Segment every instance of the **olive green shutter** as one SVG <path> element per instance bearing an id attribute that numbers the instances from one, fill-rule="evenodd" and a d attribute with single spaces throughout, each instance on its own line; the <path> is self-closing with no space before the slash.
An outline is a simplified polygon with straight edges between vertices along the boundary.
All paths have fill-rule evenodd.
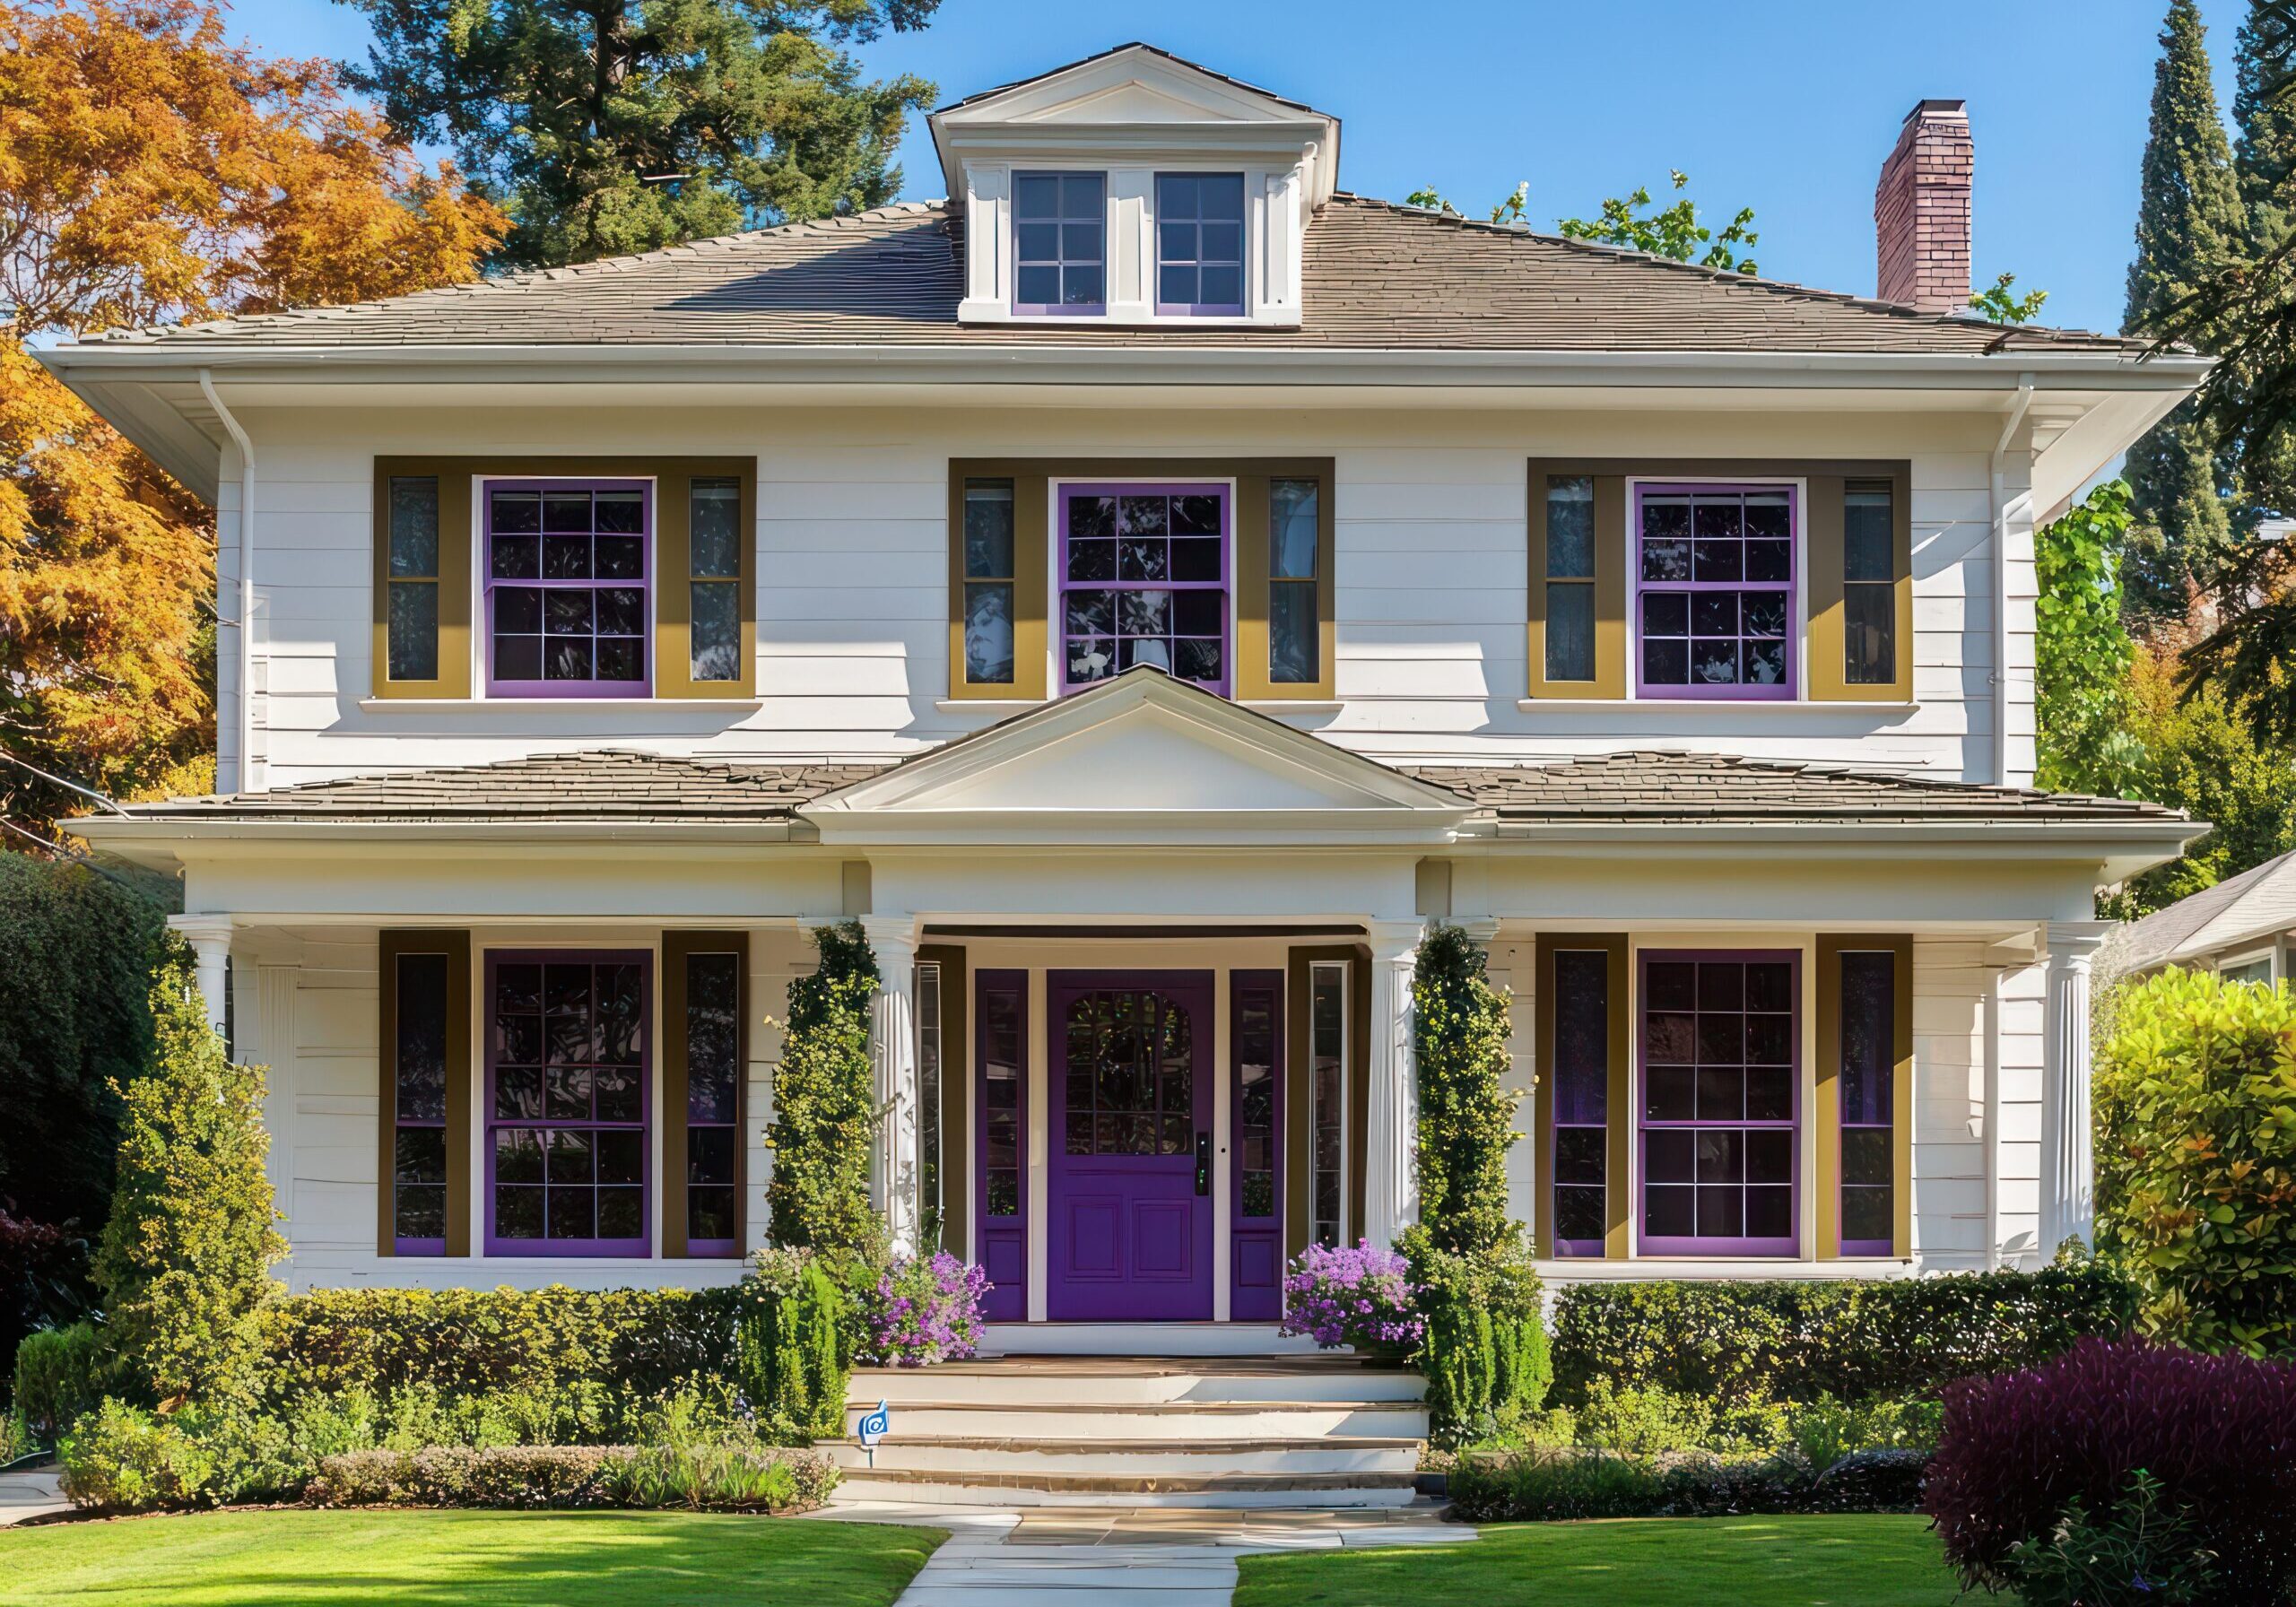
<path id="1" fill-rule="evenodd" d="M 736 1209 L 735 1247 L 726 1257 L 739 1260 L 748 1242 L 746 1172 L 747 1143 L 750 975 L 747 933 L 740 931 L 674 931 L 663 934 L 662 1001 L 662 1146 L 663 1254 L 667 1257 L 689 1256 L 687 1200 L 689 1134 L 690 1046 L 688 1029 L 688 961 L 693 955 L 732 953 L 736 957 L 735 1174 Z"/>
<path id="2" fill-rule="evenodd" d="M 1629 950 L 1626 934 L 1542 934 L 1535 938 L 1534 1019 L 1535 1081 L 1533 1122 L 1535 1192 L 1533 1217 L 1534 1251 L 1541 1258 L 1555 1255 L 1553 1176 L 1556 955 L 1565 950 L 1605 952 L 1606 1028 L 1605 1200 L 1606 1208 L 1604 1259 L 1622 1260 L 1630 1256 L 1635 1118 L 1634 1081 L 1631 1055 L 1631 1004 Z"/>
<path id="3" fill-rule="evenodd" d="M 472 695 L 472 472 L 465 459 L 378 457 L 374 460 L 371 586 L 372 617 L 370 691 L 378 699 L 465 699 Z M 428 678 L 395 680 L 390 675 L 391 592 L 395 580 L 401 587 L 430 590 L 435 626 L 435 673 Z M 393 481 L 434 489 L 437 517 L 436 562 L 428 574 L 417 569 L 391 572 Z"/>
<path id="4" fill-rule="evenodd" d="M 1233 511 L 1236 614 L 1234 696 L 1242 701 L 1326 701 L 1334 698 L 1335 648 L 1335 501 L 1334 460 L 1310 459 L 1290 463 L 1257 459 L 1230 467 L 1237 487 Z M 1272 487 L 1278 481 L 1308 481 L 1317 486 L 1317 535 L 1313 586 L 1318 643 L 1316 679 L 1309 682 L 1275 682 L 1272 676 L 1270 625 L 1272 592 L 1278 586 L 1304 586 L 1300 581 L 1278 581 L 1272 578 Z"/>
<path id="5" fill-rule="evenodd" d="M 397 1039 L 399 960 L 410 955 L 442 955 L 446 958 L 447 1017 L 444 1038 L 446 1185 L 445 1255 L 465 1258 L 470 1253 L 471 1157 L 474 1099 L 474 1066 L 469 933 L 462 930 L 404 930 L 381 931 L 378 942 L 378 1254 L 388 1257 L 396 1253 L 395 1189 L 396 1160 L 398 1044 Z"/>
<path id="6" fill-rule="evenodd" d="M 1913 630 L 1910 473 L 1908 464 L 1822 466 L 1806 474 L 1807 505 L 1804 518 L 1806 587 L 1808 604 L 1806 695 L 1813 701 L 1911 702 L 1912 699 Z M 1850 682 L 1847 659 L 1846 502 L 1851 491 L 1889 494 L 1892 543 L 1887 583 L 1892 592 L 1892 675 L 1889 681 Z"/>
<path id="7" fill-rule="evenodd" d="M 1528 696 L 1534 699 L 1622 699 L 1629 694 L 1627 566 L 1630 552 L 1624 475 L 1614 469 L 1581 462 L 1533 459 L 1528 465 Z M 1593 480 L 1595 571 L 1593 576 L 1595 659 L 1593 680 L 1549 679 L 1547 645 L 1549 595 L 1547 524 L 1549 481 L 1583 476 Z M 1583 584 L 1575 578 L 1564 578 L 1562 585 Z"/>
<path id="8" fill-rule="evenodd" d="M 1817 1258 L 1835 1259 L 1840 1255 L 1842 953 L 1880 951 L 1892 953 L 1893 982 L 1891 1108 L 1892 1232 L 1891 1255 L 1900 1259 L 1911 1255 L 1913 1194 L 1912 1160 L 1915 1087 L 1913 1027 L 1913 944 L 1907 934 L 1823 934 L 1817 940 L 1815 1119 L 1813 1125 L 1816 1182 Z"/>
<path id="9" fill-rule="evenodd" d="M 656 595 L 655 696 L 665 699 L 748 698 L 756 692 L 756 520 L 754 458 L 718 461 L 680 460 L 662 467 L 656 486 L 654 585 Z M 738 595 L 739 643 L 738 673 L 730 680 L 698 680 L 692 673 L 691 629 L 694 584 L 729 584 L 723 578 L 696 578 L 692 571 L 691 511 L 695 481 L 733 482 L 737 488 L 737 574 L 730 579 Z"/>

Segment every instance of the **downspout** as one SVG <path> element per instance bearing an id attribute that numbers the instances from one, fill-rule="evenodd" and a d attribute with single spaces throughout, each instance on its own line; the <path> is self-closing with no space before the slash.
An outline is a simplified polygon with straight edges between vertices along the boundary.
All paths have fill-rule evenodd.
<path id="1" fill-rule="evenodd" d="M 2034 376 L 2030 372 L 2020 374 L 2016 395 L 1990 459 L 1989 496 L 1992 535 L 1993 665 L 1991 674 L 1993 692 L 1992 781 L 2005 786 L 2009 781 L 2009 735 L 2010 681 L 2007 673 L 2009 634 L 2006 603 L 2009 566 L 2006 546 L 2007 508 L 2003 471 L 2004 457 L 2030 406 L 2034 388 Z"/>
<path id="2" fill-rule="evenodd" d="M 241 457 L 241 488 L 235 551 L 238 571 L 238 606 L 236 625 L 239 632 L 237 703 L 238 767 L 230 791 L 249 791 L 252 747 L 252 616 L 254 604 L 253 562 L 254 552 L 253 523 L 257 467 L 251 442 L 243 428 L 222 402 L 213 383 L 211 370 L 203 367 L 196 372 L 200 392 L 232 439 Z M 216 787 L 224 790 L 219 775 Z"/>

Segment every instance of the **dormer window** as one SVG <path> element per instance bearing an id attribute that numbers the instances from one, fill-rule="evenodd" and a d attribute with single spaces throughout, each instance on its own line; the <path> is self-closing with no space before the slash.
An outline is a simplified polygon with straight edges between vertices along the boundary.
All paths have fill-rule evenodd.
<path id="1" fill-rule="evenodd" d="M 1087 172 L 1022 172 L 1014 176 L 1013 195 L 1015 282 L 1013 311 L 1021 315 L 1099 315 L 1106 307 L 1106 219 L 1104 175 Z"/>
<path id="2" fill-rule="evenodd" d="M 1165 316 L 1241 316 L 1244 311 L 1244 181 L 1241 173 L 1213 174 L 1158 174 L 1156 185 L 1157 312 Z"/>

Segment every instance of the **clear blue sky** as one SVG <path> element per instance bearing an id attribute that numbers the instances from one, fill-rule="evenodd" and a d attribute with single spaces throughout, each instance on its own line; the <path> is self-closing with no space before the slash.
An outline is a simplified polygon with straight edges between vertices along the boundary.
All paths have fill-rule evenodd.
<path id="1" fill-rule="evenodd" d="M 913 72 L 936 82 L 947 100 L 1031 74 L 1135 36 L 1342 117 L 1343 186 L 1394 200 L 1431 182 L 1472 213 L 1527 179 L 1538 227 L 1683 168 L 1706 215 L 1754 206 L 1766 274 L 1867 294 L 1874 287 L 1870 198 L 1877 169 L 1906 110 L 1923 96 L 1967 99 L 1977 143 L 1976 264 L 1980 285 L 2005 270 L 2051 292 L 2047 322 L 2118 328 L 2162 0 L 1769 0 L 1752 7 L 1687 0 L 1431 0 L 1414 5 L 1343 0 L 1166 0 L 1147 9 L 1060 0 L 944 0 L 936 22 L 921 34 L 886 36 L 863 53 L 871 73 Z M 230 25 L 268 52 L 297 55 L 362 56 L 368 38 L 363 17 L 332 0 L 239 0 Z M 2246 0 L 2203 0 L 2222 102 L 2230 110 L 2231 51 Z M 935 197 L 944 187 L 920 118 L 901 150 L 908 198 Z"/>

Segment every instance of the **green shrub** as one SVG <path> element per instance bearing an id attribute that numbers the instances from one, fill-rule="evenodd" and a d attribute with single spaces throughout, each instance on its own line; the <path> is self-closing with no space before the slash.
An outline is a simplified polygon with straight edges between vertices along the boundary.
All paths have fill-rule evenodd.
<path id="1" fill-rule="evenodd" d="M 2170 969 L 2119 993 L 2112 1033 L 2095 1067 L 2098 1221 L 2100 1241 L 2122 1251 L 2144 1290 L 2147 1329 L 2201 1348 L 2237 1347 L 2256 1354 L 2296 1349 L 2296 994 L 2222 982 L 2213 973 Z"/>
<path id="2" fill-rule="evenodd" d="M 600 1389 L 654 1395 L 692 1382 L 731 1379 L 735 1319 L 743 1301 L 738 1289 L 583 1291 L 555 1286 L 541 1290 L 336 1290 L 280 1299 L 261 1312 L 262 1343 L 275 1398 L 362 1387 L 379 1397 L 405 1385 L 428 1385 L 448 1397 L 532 1390 L 553 1394 L 585 1382 Z"/>
<path id="3" fill-rule="evenodd" d="M 837 1481 L 835 1470 L 815 1452 L 725 1442 L 660 1447 L 596 1446 L 435 1447 L 418 1451 L 364 1451 L 327 1457 L 309 1487 L 305 1499 L 317 1506 L 407 1506 L 535 1509 L 656 1507 L 762 1511 L 804 1510 L 820 1505 Z"/>
<path id="4" fill-rule="evenodd" d="M 1861 1511 L 1911 1511 L 1918 1503 L 1924 1458 L 1916 1452 L 1874 1451 L 1821 1473 L 1796 1455 L 1720 1456 L 1701 1453 L 1660 1456 L 1631 1455 L 1606 1449 L 1581 1447 L 1482 1454 L 1468 1456 L 1449 1479 L 1455 1516 L 1468 1522 L 1539 1521 Z"/>
<path id="5" fill-rule="evenodd" d="M 1519 1096 L 1501 1086 L 1509 1066 L 1509 1015 L 1505 995 L 1487 983 L 1485 952 L 1456 926 L 1437 925 L 1419 948 L 1413 984 L 1414 1051 L 1420 1097 L 1418 1167 L 1422 1221 L 1435 1248 L 1469 1257 L 1501 1254 L 1520 1230 L 1507 1220 L 1506 1151 L 1518 1135 L 1511 1128 Z"/>
<path id="6" fill-rule="evenodd" d="M 213 1454 L 180 1423 L 116 1400 L 107 1400 L 76 1423 L 59 1446 L 63 1492 L 78 1506 L 106 1511 L 133 1512 L 160 1507 L 208 1504 L 213 1498 L 216 1467 Z"/>
<path id="7" fill-rule="evenodd" d="M 160 1047 L 153 1071 L 125 1089 L 126 1114 L 114 1200 L 93 1270 L 104 1294 L 112 1344 L 152 1398 L 205 1400 L 244 1395 L 253 1389 L 261 1352 L 257 1312 L 276 1290 L 267 1270 L 286 1250 L 275 1229 L 272 1189 L 265 1167 L 269 1141 L 263 1125 L 264 1072 L 230 1064 L 179 957 L 155 981 L 149 995 Z"/>
<path id="8" fill-rule="evenodd" d="M 26 1336 L 16 1355 L 13 1400 L 34 1435 L 42 1444 L 54 1445 L 82 1414 L 93 1409 L 115 1383 L 117 1372 L 101 1331 L 84 1322 L 64 1328 L 38 1331 Z"/>
<path id="9" fill-rule="evenodd" d="M 34 1434 L 28 1420 L 21 1410 L 13 1405 L 0 1412 L 0 1467 L 33 1455 L 42 1450 L 42 1443 Z"/>
<path id="10" fill-rule="evenodd" d="M 2087 1336 L 2118 1337 L 2135 1322 L 2137 1300 L 2135 1284 L 2106 1263 L 2089 1260 L 2027 1273 L 2008 1272 L 1889 1280 L 1658 1281 L 1578 1284 L 1560 1291 L 1554 1302 L 1552 1350 L 1557 1398 L 1570 1405 L 1580 1403 L 1592 1378 L 1627 1380 L 1715 1403 L 1866 1400 L 1921 1394 L 1957 1377 L 2034 1365 Z"/>
<path id="11" fill-rule="evenodd" d="M 1846 1403 L 1825 1398 L 1785 1408 L 1786 1432 L 1798 1454 L 1822 1473 L 1852 1455 L 1873 1450 L 1910 1450 L 1926 1453 L 1935 1448 L 1943 1424 L 1943 1403 L 1934 1397 L 1911 1397 Z"/>
<path id="12" fill-rule="evenodd" d="M 761 1417 L 803 1438 L 842 1435 L 855 1339 L 847 1318 L 856 1307 L 822 1257 L 803 1250 L 766 1249 L 755 1255 L 752 1275 L 743 1284 L 744 1301 L 737 1329 L 737 1367 L 744 1391 Z M 867 1277 L 866 1268 L 857 1268 L 856 1276 Z"/>
<path id="13" fill-rule="evenodd" d="M 870 1196 L 872 1155 L 882 1116 L 877 1102 L 870 1045 L 871 1003 L 879 987 L 877 963 L 857 921 L 815 929 L 819 964 L 813 974 L 793 979 L 787 989 L 788 1014 L 782 1056 L 774 1076 L 774 1119 L 767 1136 L 774 1160 L 768 1193 L 770 1241 L 777 1247 L 813 1248 L 883 1260 L 883 1225 Z"/>
<path id="14" fill-rule="evenodd" d="M 2213 1598 L 2220 1582 L 2214 1554 L 2201 1545 L 2184 1513 L 2165 1503 L 2159 1482 L 2140 1469 L 2108 1515 L 2092 1521 L 2075 1501 L 2045 1539 L 2016 1542 L 2003 1571 L 2026 1607 L 2191 1607 Z"/>
<path id="15" fill-rule="evenodd" d="M 1515 1438 L 1546 1399 L 1552 1376 L 1540 1281 L 1522 1249 L 1518 1233 L 1494 1250 L 1473 1257 L 1439 1247 L 1423 1227 L 1408 1229 L 1399 1247 L 1409 1262 L 1416 1305 L 1427 1325 L 1417 1363 L 1427 1379 L 1431 1427 L 1439 1444 Z"/>

